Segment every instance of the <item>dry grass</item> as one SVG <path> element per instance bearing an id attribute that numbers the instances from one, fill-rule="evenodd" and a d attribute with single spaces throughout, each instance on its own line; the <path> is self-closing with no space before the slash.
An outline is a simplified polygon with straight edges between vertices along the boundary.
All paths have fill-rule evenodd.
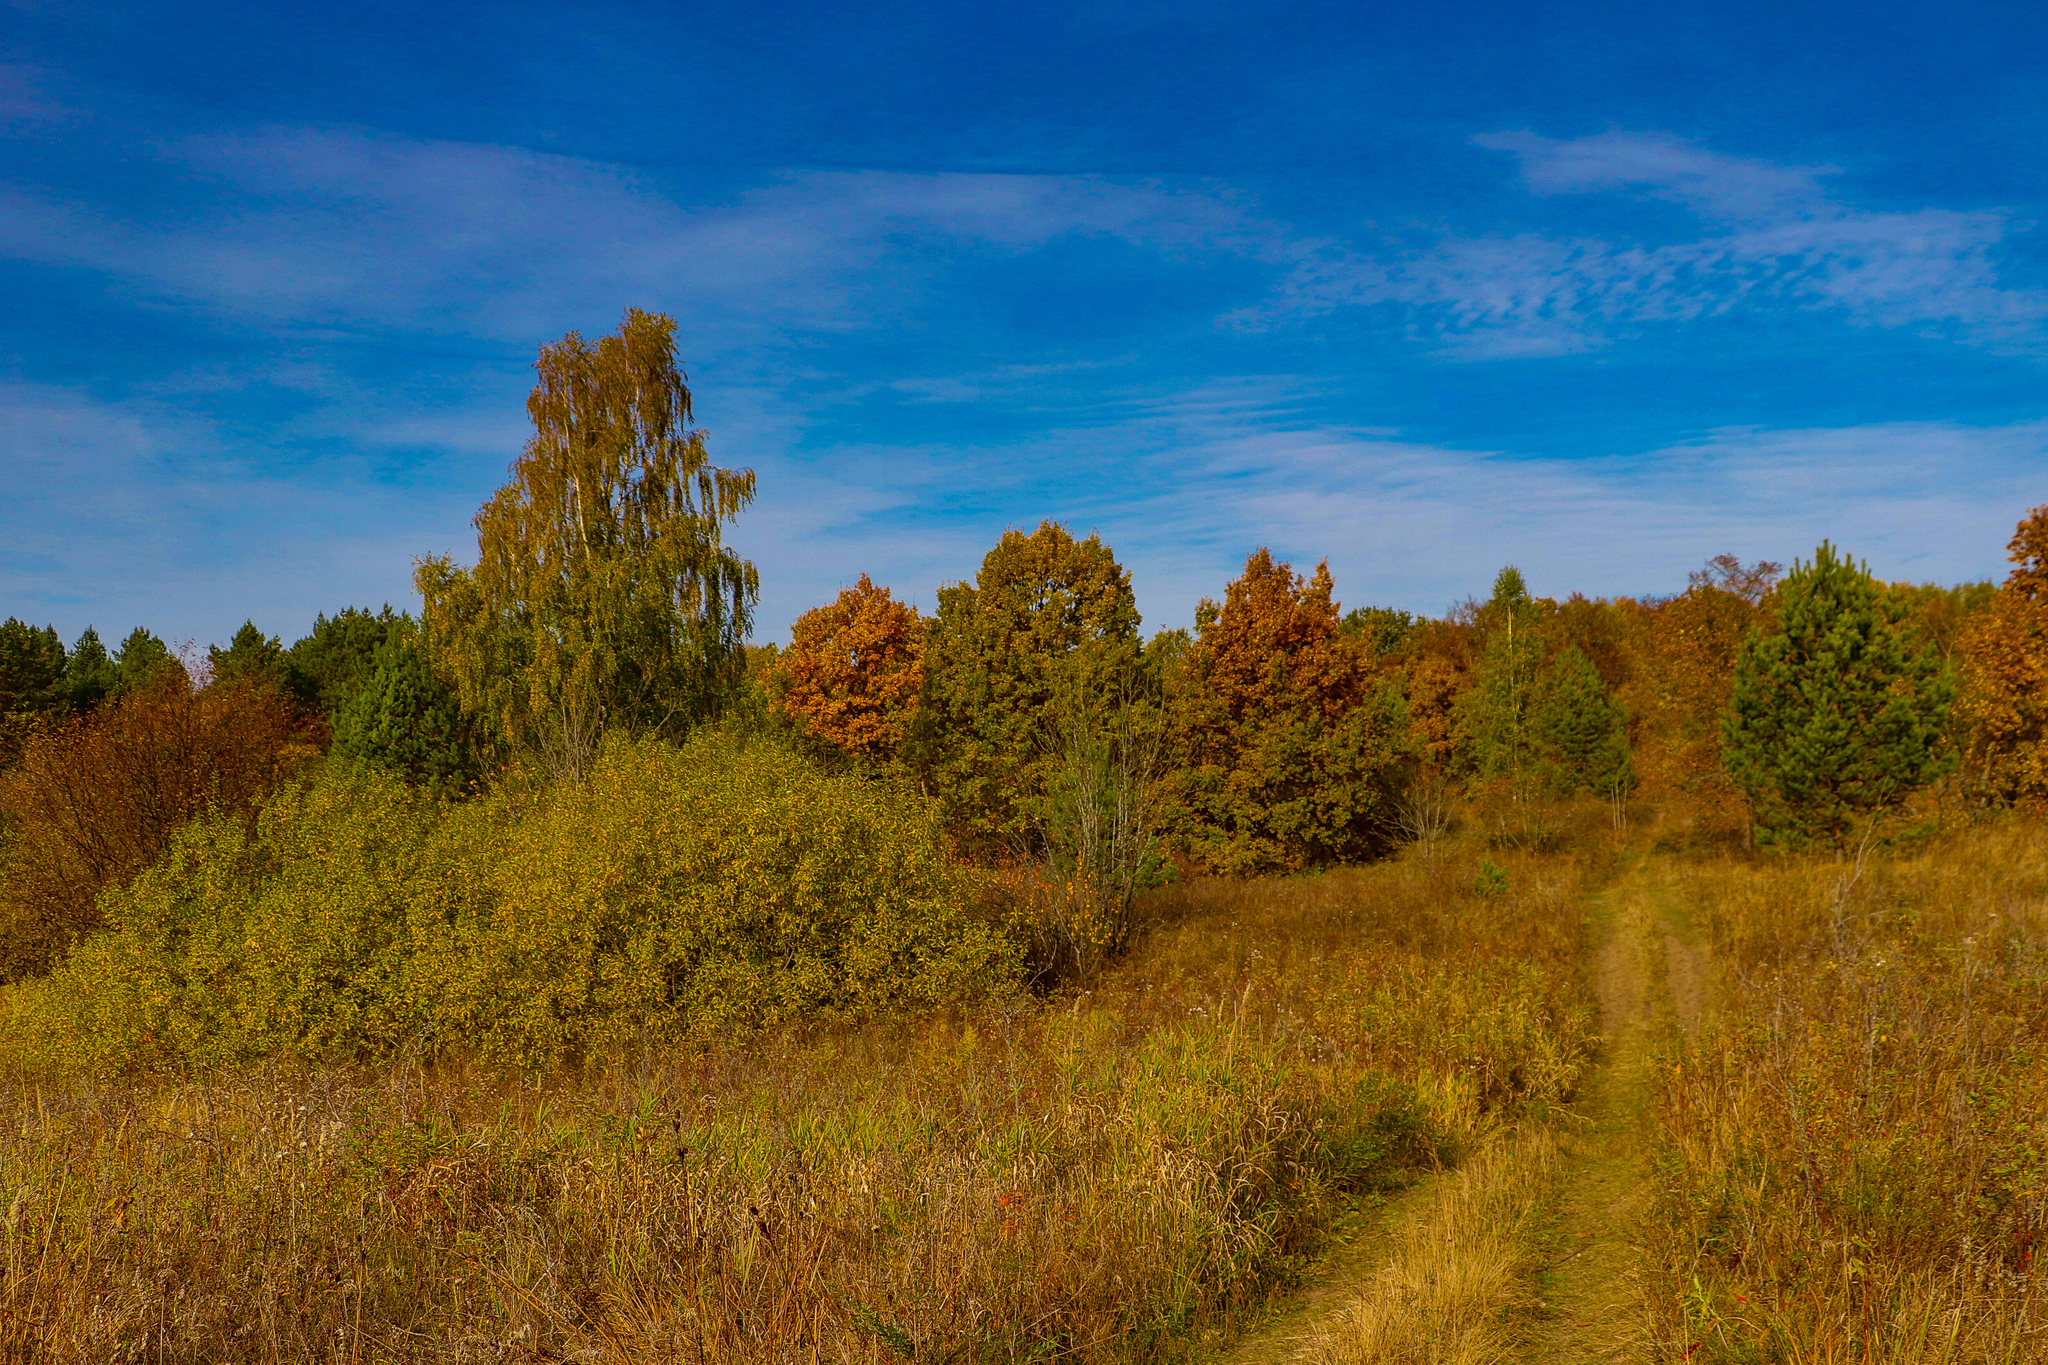
<path id="1" fill-rule="evenodd" d="M 2048 1358 L 2048 1296 L 2036 1260 L 2048 1219 L 2048 831 L 2017 823 L 1955 836 L 1924 852 L 1870 866 L 1798 860 L 1700 866 L 1685 889 L 1718 956 L 1721 1024 L 1685 1051 L 1667 1073 L 1663 1099 L 1671 1176 L 1656 1237 L 1655 1329 L 1670 1358 L 1699 1361 L 2016 1362 Z"/>
<path id="2" fill-rule="evenodd" d="M 1327 1326 L 1301 1357 L 1306 1365 L 1498 1365 L 1514 1358 L 1521 1338 L 1516 1321 L 1534 1304 L 1530 1288 L 1535 1268 L 1526 1225 L 1550 1189 L 1559 1157 L 1550 1127 L 1533 1125 L 1506 1136 L 1444 1179 L 1426 1215 L 1398 1231 L 1385 1265 L 1368 1281 L 1349 1308 Z"/>
<path id="3" fill-rule="evenodd" d="M 1195 1337 L 1285 1289 L 1355 1194 L 1482 1141 L 1526 1106 L 1568 1097 L 1585 1062 L 1590 1017 L 1576 976 L 1579 883 L 1573 868 L 1508 856 L 1509 894 L 1477 897 L 1470 876 L 1397 865 L 1264 884 L 1197 883 L 1159 897 L 1139 950 L 1086 993 L 887 1027 L 760 1040 L 678 1055 L 618 1055 L 607 1065 L 541 1077 L 458 1066 L 240 1073 L 74 1086 L 0 1082 L 0 1358 L 43 1361 L 789 1361 L 1178 1359 Z"/>

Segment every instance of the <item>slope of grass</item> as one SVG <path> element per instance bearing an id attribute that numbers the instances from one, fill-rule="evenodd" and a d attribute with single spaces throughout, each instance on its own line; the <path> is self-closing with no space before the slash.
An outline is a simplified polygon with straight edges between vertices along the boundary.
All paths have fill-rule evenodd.
<path id="1" fill-rule="evenodd" d="M 217 1072 L 158 1079 L 0 1084 L 0 1354 L 42 1360 L 306 1361 L 1164 1360 L 1289 1282 L 1355 1195 L 1476 1145 L 1504 1119 L 1569 1097 L 1585 1060 L 1590 1016 L 1576 973 L 1579 873 L 1567 864 L 1507 857 L 1508 894 L 1477 896 L 1469 867 L 1441 876 L 1405 863 L 1267 883 L 1196 883 L 1155 897 L 1138 951 L 1084 992 L 923 1020 L 680 1049 L 616 1048 L 577 1071 L 535 1075 L 460 1064 Z"/>
<path id="2" fill-rule="evenodd" d="M 2048 1299 L 2037 1262 L 2048 1220 L 2048 830 L 2016 823 L 1956 836 L 1915 855 L 1856 863 L 1788 859 L 1695 867 L 1684 890 L 1717 957 L 1721 1022 L 1675 1059 L 1663 1087 L 1670 1178 L 1654 1240 L 1656 1330 L 1674 1359 L 1741 1361 L 2024 1361 L 2048 1358 Z"/>

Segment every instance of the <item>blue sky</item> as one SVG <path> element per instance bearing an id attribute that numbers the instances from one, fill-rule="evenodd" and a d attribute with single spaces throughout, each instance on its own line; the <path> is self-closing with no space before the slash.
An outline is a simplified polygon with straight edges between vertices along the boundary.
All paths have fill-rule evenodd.
<path id="1" fill-rule="evenodd" d="M 1669 593 L 1713 553 L 1791 560 L 1828 535 L 1887 576 L 1950 582 L 1998 575 L 2011 525 L 2048 490 L 2048 8 L 2006 5 L 962 5 L 188 6 L 0 1 L 0 614 L 117 634 L 143 622 L 173 640 L 222 641 L 246 616 L 290 641 L 323 609 L 409 602 L 416 554 L 474 555 L 468 520 L 520 448 L 534 350 L 567 330 L 608 331 L 628 304 L 672 313 L 715 459 L 758 469 L 760 498 L 730 534 L 761 568 L 760 639 L 866 572 L 928 608 L 939 583 L 970 576 L 1001 530 L 1053 517 L 1104 535 L 1131 569 L 1148 628 L 1184 625 L 1261 544 L 1305 567 L 1327 555 L 1343 599 L 1438 613 L 1516 561 L 1539 593 Z"/>

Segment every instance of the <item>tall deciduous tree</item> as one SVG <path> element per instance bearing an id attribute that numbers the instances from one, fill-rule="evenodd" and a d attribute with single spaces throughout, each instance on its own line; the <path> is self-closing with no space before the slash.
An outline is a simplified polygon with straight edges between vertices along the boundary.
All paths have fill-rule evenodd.
<path id="1" fill-rule="evenodd" d="M 1517 567 L 1507 566 L 1498 573 L 1491 597 L 1479 614 L 1485 642 L 1478 662 L 1476 685 L 1465 695 L 1460 727 L 1472 764 L 1481 777 L 1518 781 L 1529 773 L 1535 756 L 1532 708 L 1547 649 L 1539 628 L 1538 610 Z"/>
<path id="2" fill-rule="evenodd" d="M 1401 756 L 1403 717 L 1395 688 L 1376 685 L 1368 644 L 1342 632 L 1327 563 L 1306 580 L 1263 548 L 1249 556 L 1243 574 L 1228 586 L 1222 605 L 1206 601 L 1198 614 L 1198 636 L 1184 659 L 1185 678 L 1177 687 L 1176 746 L 1184 763 L 1173 822 L 1176 839 L 1189 854 L 1216 871 L 1233 874 L 1292 869 L 1371 856 L 1392 844 L 1395 762 Z"/>
<path id="3" fill-rule="evenodd" d="M 455 680 L 465 709 L 482 715 L 509 739 L 529 745 L 558 776 L 579 780 L 607 728 L 668 733 L 718 714 L 735 692 L 744 674 L 743 644 L 759 589 L 755 567 L 722 542 L 722 528 L 753 500 L 755 474 L 712 466 L 703 432 L 692 425 L 692 396 L 675 356 L 673 319 L 632 309 L 617 333 L 590 345 L 576 332 L 542 348 L 528 409 L 535 431 L 506 483 L 476 516 L 480 562 L 468 571 L 443 558 L 422 559 L 416 572 L 430 654 Z"/>
<path id="4" fill-rule="evenodd" d="M 1864 567 L 1823 542 L 1810 564 L 1797 564 L 1780 588 L 1778 629 L 1770 635 L 1753 629 L 1737 655 L 1731 700 L 1723 725 L 1723 758 L 1731 777 L 1749 798 L 1760 842 L 1787 848 L 1819 843 L 1839 848 L 1850 838 L 1859 820 L 1892 804 L 1943 769 L 1940 738 L 1955 688 L 1931 646 L 1914 644 L 1882 608 L 1882 591 Z"/>
<path id="5" fill-rule="evenodd" d="M 924 682 L 924 624 L 917 611 L 862 574 L 856 586 L 843 590 L 832 603 L 807 611 L 793 623 L 789 647 L 778 654 L 773 665 L 771 686 L 779 706 L 804 733 L 835 748 L 873 760 L 893 758 L 904 740 Z"/>
<path id="6" fill-rule="evenodd" d="M 1139 619 L 1128 575 L 1097 535 L 1078 542 L 1061 526 L 1048 520 L 1028 536 L 1013 528 L 985 557 L 975 581 L 941 587 L 924 654 L 925 685 L 906 751 L 913 766 L 942 805 L 949 829 L 964 849 L 984 855 L 1033 839 L 1058 744 L 1060 708 L 1070 694 L 1097 711 L 1107 711 L 1135 676 Z"/>
<path id="7" fill-rule="evenodd" d="M 1960 703 L 1968 753 L 1968 773 L 1991 799 L 2038 808 L 2048 807 L 2048 505 L 2033 509 L 2020 524 L 2008 548 L 2014 568 L 1987 608 L 1971 616 L 1962 628 L 1959 650 L 1964 662 L 1966 680 Z"/>

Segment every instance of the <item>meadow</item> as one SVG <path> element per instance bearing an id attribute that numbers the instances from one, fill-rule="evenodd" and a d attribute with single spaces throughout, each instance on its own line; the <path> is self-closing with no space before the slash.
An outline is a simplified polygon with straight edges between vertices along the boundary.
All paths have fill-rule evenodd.
<path id="1" fill-rule="evenodd" d="M 1710 952 L 1715 1018 L 1672 1053 L 1662 1091 L 1666 1184 L 1646 1239 L 1654 1267 L 1649 1307 L 1664 1358 L 1733 1361 L 2023 1362 L 2048 1355 L 2048 1294 L 2037 1259 L 2048 1224 L 2048 829 L 2012 820 L 1957 832 L 1915 852 L 1690 866 L 1676 882 L 1673 899 Z"/>
<path id="2" fill-rule="evenodd" d="M 1200 880 L 1153 894 L 1134 950 L 1086 984 L 1040 998 L 1017 992 L 924 1018 L 779 1032 L 686 1047 L 615 1047 L 574 1067 L 522 1070 L 442 1058 L 371 1067 L 277 1065 L 92 1079 L 17 1081 L 0 1093 L 0 1186 L 8 1200 L 0 1341 L 15 1360 L 1178 1360 L 1283 1295 L 1350 1216 L 1420 1173 L 1478 1150 L 1521 1117 L 1568 1102 L 1593 1046 L 1593 1015 L 1578 971 L 1587 862 L 1501 855 L 1505 889 L 1476 891 L 1469 867 L 1409 861 L 1257 882 Z"/>

